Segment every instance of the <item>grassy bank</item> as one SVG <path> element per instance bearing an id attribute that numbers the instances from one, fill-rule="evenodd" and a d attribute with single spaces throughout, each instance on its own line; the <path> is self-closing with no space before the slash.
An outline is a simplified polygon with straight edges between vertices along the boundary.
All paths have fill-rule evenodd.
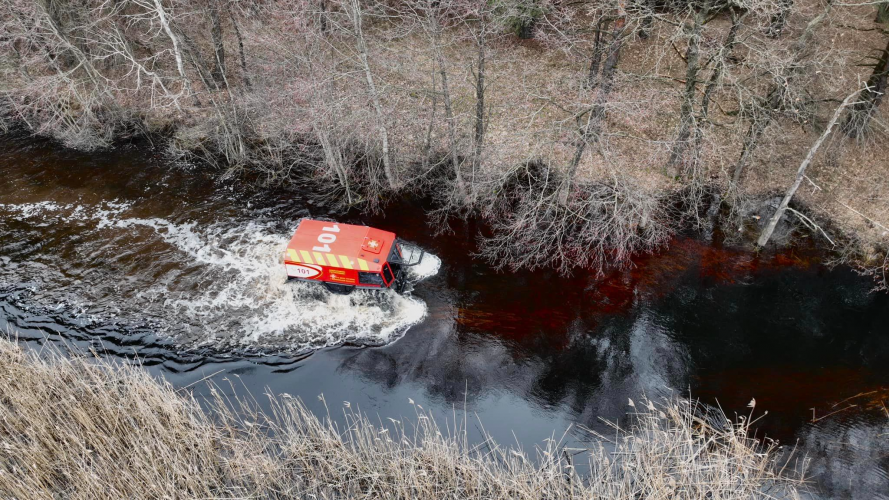
<path id="1" fill-rule="evenodd" d="M 796 498 L 799 483 L 778 465 L 773 449 L 749 438 L 749 421 L 732 421 L 685 401 L 674 400 L 656 406 L 648 402 L 635 404 L 630 426 L 615 429 L 608 439 L 612 444 L 578 452 L 552 442 L 534 453 L 503 447 L 491 442 L 470 446 L 461 425 L 440 427 L 420 407 L 413 423 L 388 421 L 384 425 L 346 408 L 341 425 L 312 414 L 301 402 L 285 396 L 271 398 L 271 412 L 261 413 L 245 402 L 232 402 L 219 394 L 206 412 L 188 393 L 151 378 L 144 370 L 85 357 L 64 358 L 57 354 L 37 356 L 4 339 L 0 344 L 0 491 L 2 498 L 346 498 L 606 498 L 611 499 L 650 498 Z"/>

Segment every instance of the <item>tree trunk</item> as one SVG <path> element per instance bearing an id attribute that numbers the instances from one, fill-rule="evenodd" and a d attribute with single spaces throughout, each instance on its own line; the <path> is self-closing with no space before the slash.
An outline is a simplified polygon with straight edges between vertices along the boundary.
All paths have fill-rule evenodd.
<path id="1" fill-rule="evenodd" d="M 210 90 L 214 89 L 219 90 L 219 86 L 215 82 L 212 76 L 212 71 L 203 56 L 198 46 L 190 36 L 183 32 L 179 32 L 177 36 L 179 36 L 183 49 L 184 56 L 188 58 L 200 78 L 202 83 L 206 89 Z M 197 94 L 195 94 L 195 100 L 198 102 Z"/>
<path id="2" fill-rule="evenodd" d="M 742 25 L 746 13 L 742 14 L 735 7 L 730 7 L 729 12 L 732 24 L 725 40 L 719 50 L 719 54 L 716 56 L 715 65 L 704 91 L 701 102 L 701 111 L 702 117 L 706 120 L 709 113 L 709 105 L 712 99 L 712 95 L 722 78 L 725 71 L 726 61 L 733 50 L 737 40 L 737 35 Z"/>
<path id="3" fill-rule="evenodd" d="M 80 47 L 71 40 L 63 25 L 55 3 L 50 0 L 40 0 L 38 4 L 46 17 L 51 32 L 58 39 L 71 55 L 73 59 L 65 58 L 70 63 L 69 66 L 73 66 L 75 60 L 78 65 L 82 67 L 92 82 L 97 91 L 105 86 L 101 85 L 102 77 L 91 61 L 87 54 L 82 51 Z"/>
<path id="4" fill-rule="evenodd" d="M 186 74 L 179 38 L 175 34 L 168 19 L 164 8 L 160 0 L 153 0 L 155 10 L 162 28 L 171 41 L 177 68 L 183 87 L 187 94 L 193 94 L 190 82 Z"/>
<path id="5" fill-rule="evenodd" d="M 740 158 L 734 169 L 732 185 L 737 186 L 753 153 L 759 145 L 759 140 L 762 134 L 771 122 L 775 113 L 783 107 L 784 99 L 788 87 L 798 71 L 804 58 L 816 28 L 826 19 L 832 8 L 832 0 L 828 0 L 823 11 L 808 23 L 805 30 L 792 47 L 793 58 L 787 70 L 778 77 L 764 100 L 764 105 L 760 117 L 754 116 L 754 120 L 751 124 L 745 137 L 744 144 Z"/>
<path id="6" fill-rule="evenodd" d="M 761 248 L 767 244 L 773 233 L 775 228 L 786 210 L 792 198 L 805 177 L 806 170 L 810 164 L 821 145 L 831 132 L 834 126 L 837 122 L 843 110 L 849 103 L 860 91 L 856 91 L 848 96 L 835 111 L 825 130 L 813 145 L 799 167 L 794 181 L 786 193 L 779 206 L 768 222 L 757 242 L 757 246 Z"/>
<path id="7" fill-rule="evenodd" d="M 61 40 L 68 47 L 71 54 L 63 53 L 57 54 L 62 66 L 67 68 L 73 66 L 82 59 L 78 54 L 84 54 L 78 44 L 73 43 L 66 28 L 60 12 L 58 2 L 51 0 L 40 0 L 36 2 L 42 9 L 44 14 L 49 22 L 50 27 L 54 35 Z M 10 10 L 14 9 L 10 5 Z"/>
<path id="8" fill-rule="evenodd" d="M 63 47 L 72 55 L 74 61 L 68 60 L 73 64 L 75 60 L 78 67 L 82 67 L 86 75 L 92 83 L 93 91 L 103 97 L 102 104 L 113 111 L 118 107 L 114 96 L 109 89 L 104 78 L 94 66 L 90 57 L 77 44 L 73 43 L 61 22 L 55 5 L 49 0 L 42 0 L 37 3 L 40 9 L 46 17 L 49 30 L 61 42 Z M 42 47 L 46 58 L 62 77 L 67 80 L 77 67 L 63 70 L 56 62 L 57 55 L 50 52 L 46 47 Z M 80 97 L 78 92 L 78 97 L 83 105 L 82 112 L 96 122 L 100 121 L 93 108 L 87 102 L 89 98 Z"/>
<path id="9" fill-rule="evenodd" d="M 526 19 L 522 19 L 519 21 L 520 23 L 517 29 L 517 36 L 521 39 L 532 39 L 534 35 L 533 32 L 535 21 L 533 18 L 529 17 Z"/>
<path id="10" fill-rule="evenodd" d="M 423 166 L 423 172 L 427 172 L 431 169 L 429 167 L 432 145 L 432 134 L 434 130 L 438 100 L 438 95 L 436 81 L 436 65 L 433 61 L 431 75 L 432 79 L 431 98 L 432 98 L 431 107 L 428 124 L 424 141 L 422 162 Z"/>
<path id="11" fill-rule="evenodd" d="M 439 46 L 436 49 L 436 58 L 438 62 L 445 116 L 448 128 L 450 152 L 452 165 L 455 176 L 456 185 L 462 200 L 466 200 L 467 194 L 461 171 L 461 165 L 457 140 L 456 119 L 453 113 L 452 103 L 448 85 L 447 74 L 444 57 Z"/>
<path id="12" fill-rule="evenodd" d="M 647 39 L 650 37 L 653 26 L 654 18 L 654 0 L 643 0 L 639 2 L 640 8 L 644 11 L 641 15 L 639 34 L 641 39 Z"/>
<path id="13" fill-rule="evenodd" d="M 321 33 L 326 33 L 328 30 L 328 13 L 327 15 L 328 8 L 328 4 L 327 0 L 320 0 L 319 4 L 320 10 L 320 29 Z"/>
<path id="14" fill-rule="evenodd" d="M 242 79 L 246 88 L 250 90 L 251 84 L 247 68 L 247 64 L 244 45 L 242 35 L 231 7 L 229 5 L 228 11 L 238 43 L 242 75 Z"/>
<path id="15" fill-rule="evenodd" d="M 601 18 L 597 24 L 594 45 L 594 49 L 591 57 L 588 75 L 588 85 L 591 89 L 596 87 L 597 83 L 597 79 L 604 51 L 603 46 L 603 34 L 608 28 L 609 19 L 605 18 Z"/>
<path id="16" fill-rule="evenodd" d="M 866 87 L 862 92 L 859 101 L 851 106 L 842 129 L 849 137 L 856 138 L 865 131 L 873 114 L 880 104 L 887 90 L 887 76 L 889 76 L 889 40 L 887 45 L 882 51 L 867 82 Z"/>
<path id="17" fill-rule="evenodd" d="M 786 26 L 788 18 L 791 12 L 793 5 L 793 0 L 779 0 L 780 9 L 779 12 L 772 16 L 767 32 L 768 36 L 773 37 L 778 37 L 783 31 Z"/>
<path id="18" fill-rule="evenodd" d="M 457 139 L 457 125 L 453 110 L 452 101 L 449 90 L 446 60 L 441 43 L 442 29 L 437 17 L 439 14 L 438 10 L 439 6 L 435 0 L 428 0 L 425 6 L 425 19 L 429 33 L 433 55 L 437 64 L 446 119 L 448 129 L 449 145 L 452 167 L 454 172 L 456 185 L 462 203 L 468 200 L 466 187 L 463 179 Z"/>
<path id="19" fill-rule="evenodd" d="M 675 143 L 668 162 L 668 172 L 674 172 L 678 163 L 684 159 L 689 143 L 693 127 L 697 128 L 697 120 L 694 114 L 694 106 L 697 89 L 697 76 L 700 69 L 700 50 L 702 26 L 709 9 L 705 8 L 695 12 L 692 26 L 686 25 L 686 29 L 689 33 L 689 39 L 686 54 L 687 67 L 685 76 L 686 80 L 684 95 L 680 111 L 680 126 Z"/>
<path id="20" fill-rule="evenodd" d="M 730 7 L 729 12 L 732 24 L 728 33 L 718 53 L 715 57 L 714 67 L 705 88 L 701 101 L 701 124 L 707 123 L 709 116 L 709 107 L 713 94 L 720 83 L 724 74 L 726 65 L 726 61 L 733 49 L 737 41 L 737 35 L 742 25 L 743 19 L 746 15 L 741 13 L 734 7 Z M 696 158 L 702 151 L 703 130 L 698 126 L 695 130 L 694 147 L 694 154 Z"/>
<path id="21" fill-rule="evenodd" d="M 382 158 L 384 169 L 384 173 L 391 189 L 395 189 L 398 186 L 390 157 L 388 134 L 385 117 L 380 99 L 369 63 L 367 47 L 362 28 L 363 14 L 358 0 L 350 0 L 350 17 L 354 29 L 360 61 L 364 72 L 369 95 L 376 115 L 382 144 Z"/>
<path id="22" fill-rule="evenodd" d="M 214 64 L 212 76 L 217 86 L 227 88 L 225 75 L 226 71 L 225 64 L 225 53 L 222 27 L 219 15 L 219 7 L 218 2 L 221 0 L 209 0 L 209 8 L 208 10 L 211 23 L 211 37 L 214 50 Z"/>
<path id="23" fill-rule="evenodd" d="M 576 172 L 588 143 L 593 142 L 598 142 L 604 120 L 606 116 L 606 106 L 609 95 L 613 87 L 614 77 L 619 60 L 624 34 L 626 17 L 625 0 L 618 0 L 618 16 L 611 35 L 612 39 L 608 49 L 608 54 L 602 72 L 601 85 L 595 102 L 589 113 L 586 124 L 580 127 L 580 133 L 576 144 L 575 153 L 571 161 L 559 194 L 559 202 L 563 207 L 567 205 Z"/>
<path id="24" fill-rule="evenodd" d="M 351 206 L 353 200 L 347 173 L 344 164 L 342 151 L 338 144 L 331 136 L 329 132 L 324 125 L 319 126 L 316 119 L 314 129 L 324 152 L 325 156 L 325 161 L 330 168 L 333 169 L 341 185 L 345 189 L 348 202 Z"/>
<path id="25" fill-rule="evenodd" d="M 474 138 L 474 148 L 472 164 L 472 177 L 470 181 L 471 198 L 474 203 L 476 195 L 476 176 L 481 167 L 481 159 L 486 127 L 485 104 L 485 78 L 487 22 L 482 12 L 481 24 L 477 38 L 477 44 L 478 50 L 476 76 L 475 86 L 476 90 L 476 108 Z"/>
<path id="26" fill-rule="evenodd" d="M 766 111 L 761 118 L 754 118 L 750 125 L 746 134 L 740 158 L 735 166 L 733 173 L 732 180 L 733 185 L 737 186 L 758 144 L 762 134 L 771 122 L 772 116 L 772 112 Z"/>

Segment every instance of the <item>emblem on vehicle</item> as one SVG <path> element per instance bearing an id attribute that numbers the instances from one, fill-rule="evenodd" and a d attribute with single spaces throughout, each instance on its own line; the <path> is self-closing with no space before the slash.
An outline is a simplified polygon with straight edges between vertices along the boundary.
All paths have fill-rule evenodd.
<path id="1" fill-rule="evenodd" d="M 322 271 L 321 267 L 315 265 L 303 264 L 286 264 L 286 269 L 288 276 L 299 278 L 311 278 L 320 275 Z"/>

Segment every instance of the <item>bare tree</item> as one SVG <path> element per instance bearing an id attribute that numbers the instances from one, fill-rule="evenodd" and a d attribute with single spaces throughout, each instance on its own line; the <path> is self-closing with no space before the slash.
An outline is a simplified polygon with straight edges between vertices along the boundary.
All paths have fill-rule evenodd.
<path id="1" fill-rule="evenodd" d="M 18 52 L 18 57 L 30 57 L 24 51 L 36 53 L 30 63 L 42 62 L 49 74 L 42 76 L 40 64 L 22 73 L 30 85 L 18 101 L 11 99 L 13 112 L 36 132 L 56 136 L 68 145 L 88 149 L 105 146 L 110 140 L 120 113 L 110 82 L 101 73 L 89 51 L 89 46 L 83 43 L 87 36 L 83 25 L 69 25 L 84 20 L 83 13 L 61 12 L 57 4 L 48 0 L 42 0 L 21 5 L 5 4 L 5 13 L 9 18 L 4 37 L 12 40 L 12 45 L 20 43 L 23 50 Z"/>
<path id="2" fill-rule="evenodd" d="M 225 50 L 223 36 L 222 24 L 220 19 L 219 4 L 220 0 L 208 0 L 209 4 L 207 9 L 211 23 L 211 36 L 214 54 L 214 62 L 212 75 L 216 85 L 225 88 L 227 87 L 227 82 L 225 76 L 226 72 L 225 59 Z"/>
<path id="3" fill-rule="evenodd" d="M 656 0 L 637 0 L 634 4 L 639 11 L 640 23 L 639 34 L 640 38 L 645 39 L 650 37 L 653 27 L 655 15 Z"/>
<path id="4" fill-rule="evenodd" d="M 150 10 L 153 8 L 154 12 L 161 27 L 171 41 L 173 54 L 176 62 L 176 66 L 180 76 L 181 82 L 187 94 L 192 94 L 191 83 L 185 71 L 184 60 L 179 38 L 175 33 L 171 25 L 171 22 L 166 10 L 163 5 L 161 0 L 134 0 L 134 2 Z"/>
<path id="5" fill-rule="evenodd" d="M 763 247 L 767 244 L 773 233 L 775 228 L 787 209 L 790 202 L 806 175 L 806 171 L 825 139 L 829 136 L 840 117 L 843 111 L 858 94 L 861 92 L 857 90 L 846 97 L 836 109 L 833 114 L 825 129 L 810 149 L 798 168 L 794 181 L 788 189 L 772 217 L 769 220 L 757 241 L 757 247 Z"/>
<path id="6" fill-rule="evenodd" d="M 434 0 L 425 0 L 422 8 L 423 12 L 422 17 L 423 25 L 430 43 L 430 47 L 438 70 L 440 91 L 443 102 L 448 133 L 448 145 L 455 181 L 455 185 L 460 199 L 464 202 L 469 200 L 461 169 L 461 160 L 458 141 L 457 122 L 453 107 L 451 94 L 448 82 L 448 69 L 447 60 L 444 54 L 443 39 L 443 30 L 440 18 L 450 14 L 450 5 L 448 1 Z"/>
<path id="7" fill-rule="evenodd" d="M 873 66 L 873 70 L 860 97 L 859 101 L 851 106 L 842 129 L 849 137 L 855 138 L 860 136 L 867 128 L 872 116 L 880 104 L 887 90 L 887 79 L 889 79 L 889 39 L 886 47 L 880 51 Z"/>
<path id="8" fill-rule="evenodd" d="M 792 84 L 804 67 L 803 62 L 811 50 L 811 43 L 816 30 L 830 14 L 832 7 L 832 0 L 828 0 L 823 10 L 809 22 L 803 32 L 790 49 L 790 56 L 788 62 L 777 70 L 776 76 L 765 97 L 761 101 L 749 114 L 751 121 L 744 139 L 741 155 L 734 168 L 732 178 L 732 186 L 738 186 L 742 176 L 754 152 L 758 146 L 762 135 L 771 123 L 777 113 L 789 107 L 796 106 L 795 100 L 787 98 L 792 88 Z"/>
<path id="9" fill-rule="evenodd" d="M 175 79 L 163 74 L 158 67 L 162 66 L 160 59 L 163 53 L 150 53 L 145 56 L 138 56 L 131 42 L 121 27 L 114 23 L 111 29 L 104 32 L 95 32 L 94 37 L 101 51 L 107 56 L 119 59 L 123 65 L 129 66 L 128 74 L 135 74 L 135 83 L 129 88 L 133 93 L 138 94 L 143 92 L 143 87 L 147 86 L 153 105 L 159 108 L 163 108 L 172 105 L 181 110 L 179 100 L 184 92 L 184 88 L 175 93 L 168 85 L 172 83 L 175 84 Z M 137 14 L 131 13 L 122 17 L 126 21 L 132 21 Z"/>
<path id="10" fill-rule="evenodd" d="M 699 126 L 695 112 L 695 105 L 697 94 L 698 74 L 701 69 L 700 57 L 701 33 L 703 25 L 709 14 L 711 7 L 711 2 L 707 0 L 701 5 L 690 4 L 691 14 L 691 20 L 685 23 L 683 29 L 687 33 L 688 41 L 685 57 L 686 66 L 685 83 L 685 89 L 680 110 L 680 125 L 676 140 L 667 165 L 668 171 L 674 171 L 681 160 L 685 165 L 681 172 L 685 173 L 694 168 L 692 164 L 698 162 L 698 155 L 696 151 L 688 160 L 686 153 L 693 130 L 697 130 Z"/>
<path id="11" fill-rule="evenodd" d="M 780 36 L 787 24 L 787 21 L 793 6 L 793 0 L 779 0 L 779 10 L 771 17 L 767 32 L 770 37 L 776 37 Z"/>
<path id="12" fill-rule="evenodd" d="M 0 5 L 0 59 L 0 100 L 4 124 L 15 120 L 76 147 L 98 147 L 123 134 L 165 132 L 172 150 L 200 156 L 230 174 L 249 168 L 268 183 L 299 179 L 319 182 L 331 205 L 374 208 L 406 191 L 433 196 L 437 215 L 486 218 L 494 232 L 485 239 L 483 255 L 500 266 L 552 266 L 566 273 L 574 266 L 599 267 L 660 245 L 678 217 L 684 223 L 693 210 L 666 212 L 666 197 L 705 201 L 707 192 L 727 195 L 731 206 L 774 188 L 775 175 L 765 169 L 743 190 L 735 188 L 756 157 L 774 171 L 782 170 L 787 155 L 770 144 L 800 144 L 827 102 L 854 78 L 852 54 L 855 44 L 887 45 L 879 30 L 848 24 L 862 9 L 828 4 L 806 25 L 796 26 L 813 5 L 787 0 L 681 0 L 590 0 L 582 3 L 529 0 L 413 0 L 387 3 L 376 0 L 185 1 L 181 0 L 10 0 Z M 875 56 L 866 87 L 837 123 L 852 137 L 881 124 L 879 111 L 887 85 L 889 45 Z M 516 41 L 516 32 L 536 37 L 533 43 Z M 621 59 L 633 45 L 633 61 Z"/>
<path id="13" fill-rule="evenodd" d="M 247 67 L 247 61 L 242 34 L 233 10 L 230 3 L 228 4 L 227 9 L 232 26 L 238 42 L 239 53 L 241 66 L 242 77 L 244 85 L 247 89 L 250 89 L 251 84 Z"/>
<path id="14" fill-rule="evenodd" d="M 476 63 L 473 73 L 473 83 L 476 96 L 473 140 L 472 175 L 470 180 L 471 190 L 471 201 L 475 201 L 477 197 L 477 177 L 482 165 L 482 156 L 488 120 L 485 101 L 485 94 L 488 86 L 487 79 L 488 39 L 492 33 L 492 25 L 490 18 L 492 14 L 486 2 L 473 2 L 473 11 L 470 30 L 472 40 L 476 46 Z"/>
<path id="15" fill-rule="evenodd" d="M 597 95 L 593 105 L 580 113 L 575 117 L 578 128 L 578 136 L 575 142 L 575 149 L 559 194 L 559 203 L 564 206 L 568 201 L 576 171 L 588 144 L 595 144 L 599 140 L 606 115 L 606 105 L 614 83 L 614 78 L 620 56 L 620 52 L 626 33 L 626 17 L 625 0 L 617 0 L 617 15 L 611 35 L 611 39 L 601 77 Z"/>
<path id="16" fill-rule="evenodd" d="M 612 20 L 606 16 L 600 16 L 596 24 L 594 35 L 594 47 L 590 59 L 587 81 L 587 85 L 591 88 L 597 87 L 599 73 L 603 55 L 605 52 L 605 44 L 604 39 L 607 35 L 608 26 Z"/>
<path id="17" fill-rule="evenodd" d="M 384 168 L 384 172 L 390 188 L 394 189 L 398 187 L 398 183 L 393 162 L 390 155 L 389 133 L 386 116 L 383 109 L 380 96 L 369 61 L 368 49 L 364 31 L 364 13 L 359 0 L 346 0 L 343 6 L 346 10 L 356 45 L 358 56 L 367 86 L 367 92 L 373 106 L 382 145 L 381 155 Z"/>
<path id="18" fill-rule="evenodd" d="M 713 67 L 709 78 L 705 86 L 701 100 L 700 108 L 701 122 L 706 123 L 709 119 L 711 101 L 714 97 L 714 93 L 721 84 L 727 68 L 729 58 L 738 41 L 738 36 L 744 19 L 750 11 L 741 12 L 735 5 L 730 5 L 728 9 L 731 25 L 723 42 L 712 59 Z M 700 151 L 702 134 L 699 128 L 695 134 L 696 151 Z"/>

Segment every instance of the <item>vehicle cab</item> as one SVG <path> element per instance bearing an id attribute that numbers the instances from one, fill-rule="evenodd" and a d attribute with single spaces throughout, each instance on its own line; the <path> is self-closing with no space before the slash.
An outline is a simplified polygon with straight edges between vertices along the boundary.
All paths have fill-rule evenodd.
<path id="1" fill-rule="evenodd" d="M 393 288 L 400 293 L 404 287 L 404 268 L 417 264 L 422 260 L 423 252 L 414 251 L 405 257 L 401 244 L 394 233 L 370 227 L 304 219 L 299 224 L 285 251 L 284 262 L 288 278 L 320 282 L 334 293 L 349 293 L 356 288 L 378 289 Z"/>

